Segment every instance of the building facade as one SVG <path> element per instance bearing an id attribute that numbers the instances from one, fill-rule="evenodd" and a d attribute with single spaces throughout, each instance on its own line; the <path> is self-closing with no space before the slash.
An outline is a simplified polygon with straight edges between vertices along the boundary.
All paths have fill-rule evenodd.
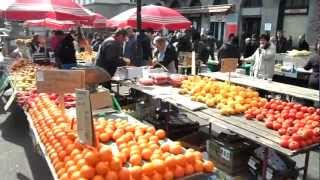
<path id="1" fill-rule="evenodd" d="M 305 34 L 307 41 L 312 45 L 320 35 L 320 0 L 142 0 L 142 5 L 152 4 L 161 5 L 177 9 L 184 15 L 192 21 L 193 28 L 199 31 L 208 33 L 214 35 L 218 40 L 223 41 L 231 33 L 235 33 L 244 38 L 255 34 L 268 33 L 274 36 L 277 30 L 282 30 L 287 37 L 292 36 L 293 42 L 297 42 L 298 35 Z M 81 4 L 94 11 L 102 14 L 108 18 L 110 18 L 129 8 L 135 7 L 136 0 L 76 0 Z"/>

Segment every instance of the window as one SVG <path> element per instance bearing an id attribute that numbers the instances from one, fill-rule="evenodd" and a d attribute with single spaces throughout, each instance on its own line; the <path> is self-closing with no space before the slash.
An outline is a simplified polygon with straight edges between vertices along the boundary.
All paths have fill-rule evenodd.
<path id="1" fill-rule="evenodd" d="M 199 0 L 193 0 L 190 4 L 190 6 L 201 6 L 201 1 Z"/>
<path id="2" fill-rule="evenodd" d="M 245 0 L 243 3 L 243 7 L 250 7 L 248 8 L 253 7 L 262 7 L 262 0 Z"/>
<path id="3" fill-rule="evenodd" d="M 308 8 L 309 1 L 307 0 L 286 0 L 285 7 L 287 9 L 304 9 Z"/>
<path id="4" fill-rule="evenodd" d="M 213 5 L 219 5 L 224 4 L 228 4 L 228 0 L 214 0 Z"/>

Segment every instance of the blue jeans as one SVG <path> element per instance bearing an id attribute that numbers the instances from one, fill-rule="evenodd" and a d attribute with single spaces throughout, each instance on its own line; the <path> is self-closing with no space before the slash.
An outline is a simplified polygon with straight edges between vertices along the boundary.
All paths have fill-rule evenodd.
<path id="1" fill-rule="evenodd" d="M 75 63 L 73 64 L 62 64 L 62 69 L 70 69 L 77 66 L 77 64 Z"/>

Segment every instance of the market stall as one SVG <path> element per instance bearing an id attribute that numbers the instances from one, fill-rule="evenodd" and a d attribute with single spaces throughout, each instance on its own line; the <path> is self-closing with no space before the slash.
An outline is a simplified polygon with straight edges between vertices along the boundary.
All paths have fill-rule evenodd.
<path id="1" fill-rule="evenodd" d="M 54 179 L 79 179 L 83 178 L 90 179 L 111 179 L 118 178 L 122 179 L 161 178 L 171 179 L 176 178 L 188 179 L 211 176 L 215 168 L 211 161 L 205 160 L 202 154 L 198 151 L 183 148 L 181 144 L 168 139 L 164 130 L 156 129 L 148 124 L 139 121 L 123 113 L 99 111 L 98 115 L 93 115 L 93 108 L 101 107 L 107 101 L 105 97 L 111 95 L 105 93 L 101 96 L 92 96 L 93 92 L 82 89 L 72 93 L 76 87 L 84 88 L 83 83 L 93 82 L 92 75 L 85 78 L 80 76 L 87 73 L 81 70 L 57 70 L 50 66 L 40 66 L 27 61 L 20 61 L 9 66 L 8 75 L 12 81 L 11 85 L 15 92 L 16 100 L 20 106 L 25 111 L 35 145 L 47 162 Z M 73 106 L 67 108 L 67 104 L 72 102 Z M 56 86 L 46 86 L 49 82 Z M 77 82 L 83 78 L 83 82 Z"/>

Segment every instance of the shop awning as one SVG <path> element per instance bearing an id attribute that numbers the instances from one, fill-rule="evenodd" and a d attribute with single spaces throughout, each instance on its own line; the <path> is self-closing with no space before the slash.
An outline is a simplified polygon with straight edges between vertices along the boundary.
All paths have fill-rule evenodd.
<path id="1" fill-rule="evenodd" d="M 181 13 L 184 14 L 217 14 L 221 13 L 226 14 L 232 11 L 233 5 L 231 4 L 226 4 L 222 5 L 214 5 L 204 6 L 188 7 L 176 9 Z"/>

